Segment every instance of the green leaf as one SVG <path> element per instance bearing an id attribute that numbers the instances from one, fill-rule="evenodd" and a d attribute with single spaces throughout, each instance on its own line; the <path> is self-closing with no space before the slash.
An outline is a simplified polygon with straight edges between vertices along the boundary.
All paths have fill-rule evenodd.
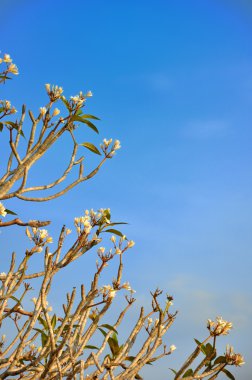
<path id="1" fill-rule="evenodd" d="M 138 374 L 136 374 L 135 377 L 135 379 L 139 380 L 143 380 L 143 378 Z"/>
<path id="2" fill-rule="evenodd" d="M 199 347 L 204 355 L 207 355 L 205 347 L 206 346 L 202 344 L 199 340 L 195 339 L 194 339 L 196 343 Z"/>
<path id="3" fill-rule="evenodd" d="M 114 234 L 119 236 L 122 237 L 124 236 L 121 232 L 115 229 L 108 229 L 101 232 L 106 232 Z"/>
<path id="4" fill-rule="evenodd" d="M 99 328 L 98 329 L 104 336 L 105 338 L 107 335 L 107 331 L 106 333 L 103 329 Z"/>
<path id="5" fill-rule="evenodd" d="M 222 373 L 223 371 L 229 379 L 234 380 L 235 380 L 235 378 L 231 372 L 230 372 L 226 369 L 222 369 Z"/>
<path id="6" fill-rule="evenodd" d="M 39 323 L 46 329 L 44 330 L 48 330 L 48 326 L 46 320 L 44 320 L 40 315 L 38 318 Z"/>
<path id="7" fill-rule="evenodd" d="M 74 121 L 78 121 L 85 124 L 93 130 L 98 134 L 99 134 L 99 132 L 96 126 L 88 120 L 84 118 L 82 117 L 84 116 L 77 116 L 79 115 L 75 116 L 70 120 Z"/>
<path id="8" fill-rule="evenodd" d="M 97 147 L 91 143 L 87 142 L 83 142 L 85 143 L 78 144 L 85 147 L 91 151 L 92 152 L 96 154 L 101 155 L 101 154 Z"/>
<path id="9" fill-rule="evenodd" d="M 57 319 L 56 314 L 54 314 L 51 320 L 52 329 L 54 330 L 56 325 Z"/>
<path id="10" fill-rule="evenodd" d="M 213 346 L 209 343 L 207 343 L 205 347 L 206 354 L 207 356 L 211 356 L 213 354 L 214 350 Z"/>
<path id="11" fill-rule="evenodd" d="M 118 341 L 113 337 L 111 337 L 108 339 L 108 343 L 111 351 L 114 357 L 118 355 L 120 351 L 120 346 L 119 348 Z"/>
<path id="12" fill-rule="evenodd" d="M 9 297 L 14 300 L 16 302 L 22 306 L 22 305 L 19 299 L 14 296 Z"/>
<path id="13" fill-rule="evenodd" d="M 79 116 L 84 112 L 80 109 L 78 109 L 75 114 L 77 116 Z"/>
<path id="14" fill-rule="evenodd" d="M 43 332 L 42 331 L 41 337 L 42 347 L 44 347 L 45 346 L 47 342 L 49 337 Z"/>
<path id="15" fill-rule="evenodd" d="M 169 368 L 176 376 L 177 372 L 178 371 L 173 370 L 175 369 Z"/>
<path id="16" fill-rule="evenodd" d="M 98 327 L 103 327 L 111 331 L 114 331 L 114 333 L 118 334 L 117 330 L 112 326 L 108 324 L 104 324 Z"/>
<path id="17" fill-rule="evenodd" d="M 18 130 L 19 128 L 18 124 L 15 123 L 10 121 L 6 121 L 8 122 L 2 122 L 5 124 L 9 125 L 13 128 L 19 132 L 17 133 L 19 134 L 23 137 L 25 138 L 25 136 L 22 130 L 18 131 Z"/>
<path id="18" fill-rule="evenodd" d="M 193 376 L 193 370 L 192 369 L 188 369 L 185 373 L 182 378 L 187 378 L 185 377 Z"/>
<path id="19" fill-rule="evenodd" d="M 129 356 L 124 359 L 131 362 L 133 362 L 133 361 L 135 358 L 135 356 Z"/>
<path id="20" fill-rule="evenodd" d="M 214 362 L 214 366 L 215 364 L 226 363 L 226 357 L 224 356 L 220 356 L 217 358 L 216 359 Z"/>
<path id="21" fill-rule="evenodd" d="M 14 215 L 18 215 L 16 213 L 8 209 L 5 209 L 6 213 L 9 214 Z"/>
<path id="22" fill-rule="evenodd" d="M 87 345 L 83 348 L 86 349 L 94 349 L 99 350 L 99 348 L 95 346 L 91 345 Z"/>
<path id="23" fill-rule="evenodd" d="M 0 78 L 3 79 L 11 80 L 13 79 L 4 75 L 0 75 Z"/>
<path id="24" fill-rule="evenodd" d="M 2 132 L 4 125 L 1 121 L 0 124 L 0 132 Z"/>
<path id="25" fill-rule="evenodd" d="M 90 119 L 101 120 L 99 118 L 93 115 L 89 114 L 82 114 L 82 118 Z"/>
<path id="26" fill-rule="evenodd" d="M 36 328 L 32 329 L 40 333 L 41 334 L 45 333 L 44 332 L 44 331 L 38 328 Z"/>
<path id="27" fill-rule="evenodd" d="M 108 226 L 122 225 L 129 224 L 125 222 L 112 222 L 114 223 L 109 223 Z"/>

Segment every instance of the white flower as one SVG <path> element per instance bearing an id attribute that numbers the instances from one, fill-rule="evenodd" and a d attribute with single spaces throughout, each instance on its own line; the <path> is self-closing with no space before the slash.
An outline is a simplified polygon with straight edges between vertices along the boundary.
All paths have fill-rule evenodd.
<path id="1" fill-rule="evenodd" d="M 170 348 L 170 352 L 174 352 L 172 351 L 176 350 L 176 346 L 175 345 L 171 345 Z"/>
<path id="2" fill-rule="evenodd" d="M 9 54 L 4 54 L 3 62 L 7 63 L 11 63 L 12 61 L 12 60 Z"/>
<path id="3" fill-rule="evenodd" d="M 93 95 L 91 91 L 88 91 L 86 95 L 86 97 L 92 97 Z"/>
<path id="4" fill-rule="evenodd" d="M 128 245 L 128 249 L 129 248 L 133 247 L 135 244 L 136 243 L 132 240 L 131 239 L 128 243 L 127 247 Z"/>
<path id="5" fill-rule="evenodd" d="M 6 278 L 7 276 L 5 272 L 1 272 L 0 275 L 2 277 Z"/>
<path id="6" fill-rule="evenodd" d="M 97 252 L 100 254 L 103 254 L 105 251 L 105 247 L 99 247 Z"/>
<path id="7" fill-rule="evenodd" d="M 51 89 L 50 90 L 51 85 L 49 84 L 45 84 L 45 87 L 48 94 L 50 93 Z"/>
<path id="8" fill-rule="evenodd" d="M 123 252 L 118 248 L 116 248 L 115 253 L 119 255 Z"/>
<path id="9" fill-rule="evenodd" d="M 71 229 L 67 228 L 66 231 L 65 229 L 66 235 L 68 235 L 72 232 Z"/>
<path id="10" fill-rule="evenodd" d="M 52 115 L 54 117 L 58 115 L 59 113 L 60 115 L 60 110 L 57 108 L 55 108 Z"/>
<path id="11" fill-rule="evenodd" d="M 0 202 L 0 216 L 1 216 L 5 217 L 7 214 L 6 210 L 3 204 Z"/>
<path id="12" fill-rule="evenodd" d="M 153 323 L 153 319 L 149 317 L 147 320 L 148 322 L 148 326 L 149 326 Z"/>
<path id="13" fill-rule="evenodd" d="M 232 323 L 224 320 L 223 321 L 222 317 L 216 317 L 216 321 L 211 321 L 213 320 L 208 319 L 207 323 L 207 327 L 212 335 L 214 336 L 223 335 L 227 335 L 232 327 Z"/>
<path id="14" fill-rule="evenodd" d="M 117 150 L 121 148 L 120 141 L 119 140 L 115 140 L 113 150 Z"/>
<path id="15" fill-rule="evenodd" d="M 46 107 L 40 107 L 40 113 L 43 117 L 45 115 L 47 111 Z"/>
<path id="16" fill-rule="evenodd" d="M 114 244 L 116 242 L 116 238 L 113 234 L 110 239 Z"/>
<path id="17" fill-rule="evenodd" d="M 43 239 L 47 237 L 48 235 L 48 231 L 46 229 L 42 229 L 40 230 L 39 231 L 39 235 L 41 239 Z"/>
<path id="18" fill-rule="evenodd" d="M 12 73 L 12 74 L 16 75 L 20 74 L 18 72 L 18 69 L 16 65 L 12 63 L 11 63 L 9 67 L 8 68 L 8 72 Z"/>
<path id="19" fill-rule="evenodd" d="M 32 236 L 30 231 L 27 226 L 25 233 L 26 232 L 27 237 L 31 240 L 32 238 Z"/>
<path id="20" fill-rule="evenodd" d="M 127 291 L 132 291 L 132 289 L 129 283 L 130 282 L 127 282 L 123 283 L 121 287 L 124 289 L 129 290 Z"/>
<path id="21" fill-rule="evenodd" d="M 38 298 L 34 297 L 30 300 L 35 304 L 36 304 L 37 300 L 37 299 Z"/>

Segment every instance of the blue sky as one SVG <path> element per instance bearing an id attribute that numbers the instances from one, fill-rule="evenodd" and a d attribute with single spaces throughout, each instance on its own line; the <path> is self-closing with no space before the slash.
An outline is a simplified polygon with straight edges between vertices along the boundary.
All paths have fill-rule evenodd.
<path id="1" fill-rule="evenodd" d="M 67 97 L 82 91 L 92 90 L 94 97 L 88 101 L 87 110 L 103 119 L 99 123 L 100 137 L 84 131 L 79 137 L 97 144 L 104 137 L 119 138 L 123 147 L 94 180 L 89 181 L 62 198 L 47 204 L 30 205 L 15 201 L 13 206 L 23 218 L 31 216 L 44 219 L 45 215 L 54 221 L 51 230 L 55 235 L 64 222 L 71 228 L 72 219 L 87 208 L 110 207 L 115 219 L 130 222 L 124 232 L 137 242 L 126 260 L 125 277 L 137 291 L 139 302 L 146 303 L 148 290 L 159 286 L 174 295 L 176 308 L 181 312 L 171 334 L 172 343 L 179 348 L 174 354 L 175 363 L 180 363 L 192 345 L 192 338 L 203 336 L 205 320 L 220 315 L 234 322 L 235 329 L 226 341 L 233 343 L 237 351 L 244 353 L 247 365 L 237 371 L 239 380 L 248 380 L 252 369 L 250 359 L 252 305 L 251 301 L 252 285 L 250 277 L 252 266 L 251 252 L 252 240 L 251 227 L 252 195 L 251 191 L 252 49 L 252 7 L 247 1 L 185 1 L 147 1 L 60 1 L 2 0 L 1 5 L 1 51 L 10 53 L 21 74 L 2 89 L 1 97 L 10 99 L 18 108 L 24 101 L 33 111 L 46 104 L 45 83 L 62 85 Z M 43 161 L 32 176 L 34 182 L 39 183 L 48 175 L 51 180 L 63 165 L 68 145 L 66 140 L 49 155 L 49 161 Z M 88 276 L 86 267 L 81 273 L 79 265 L 74 265 L 68 273 L 69 283 L 60 278 L 63 291 L 83 282 L 83 273 Z M 170 359 L 151 369 L 161 378 L 169 378 L 168 368 L 172 366 Z M 11 241 L 10 246 L 5 244 L 6 239 L 2 239 L 7 259 L 10 248 L 20 251 L 17 241 Z M 149 368 L 144 378 L 150 380 L 153 375 Z M 9 237 L 14 230 L 2 232 L 2 237 Z M 88 155 L 87 161 L 94 165 L 95 158 Z M 91 265 L 95 261 L 94 257 L 86 260 Z"/>

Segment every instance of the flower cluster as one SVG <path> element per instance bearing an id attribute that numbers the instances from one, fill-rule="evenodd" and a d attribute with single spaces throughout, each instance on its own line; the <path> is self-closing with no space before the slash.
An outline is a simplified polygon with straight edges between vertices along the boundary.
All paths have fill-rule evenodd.
<path id="1" fill-rule="evenodd" d="M 117 290 L 115 289 L 110 285 L 104 285 L 104 286 L 100 288 L 100 292 L 103 296 L 103 298 L 106 298 L 111 299 L 115 297 Z"/>
<path id="2" fill-rule="evenodd" d="M 0 216 L 1 216 L 5 217 L 7 214 L 6 210 L 3 204 L 0 202 Z"/>
<path id="3" fill-rule="evenodd" d="M 238 366 L 245 364 L 245 363 L 244 359 L 242 355 L 238 353 L 239 354 L 234 353 L 234 350 L 232 346 L 228 345 L 226 347 L 226 352 L 225 356 L 226 358 L 227 364 Z"/>
<path id="4" fill-rule="evenodd" d="M 45 86 L 47 93 L 50 98 L 51 101 L 53 102 L 60 98 L 63 92 L 63 88 L 56 85 L 54 86 L 55 85 L 46 84 Z"/>
<path id="5" fill-rule="evenodd" d="M 115 154 L 116 150 L 120 149 L 121 147 L 120 141 L 116 139 L 112 145 L 113 140 L 111 137 L 108 141 L 105 137 L 105 139 L 103 139 L 103 142 L 100 146 L 105 155 L 110 158 Z"/>
<path id="6" fill-rule="evenodd" d="M 84 95 L 81 90 L 80 93 L 78 95 L 72 96 L 70 98 L 72 102 L 72 104 L 75 108 L 79 108 L 82 107 L 87 97 L 92 97 L 93 95 L 91 91 L 89 91 Z"/>
<path id="7" fill-rule="evenodd" d="M 8 115 L 13 114 L 17 112 L 16 108 L 13 106 L 11 106 L 11 102 L 7 100 L 0 100 L 0 107 L 5 116 Z"/>
<path id="8" fill-rule="evenodd" d="M 0 64 L 4 63 L 8 66 L 7 67 L 4 73 L 5 74 L 11 73 L 12 74 L 17 75 L 19 74 L 17 66 L 12 62 L 12 59 L 9 54 L 4 54 L 4 57 L 2 58 L 0 58 Z"/>
<path id="9" fill-rule="evenodd" d="M 45 115 L 47 112 L 47 108 L 45 107 L 40 107 L 40 113 L 42 116 L 46 116 Z M 60 110 L 57 108 L 55 108 L 52 114 L 52 117 L 54 117 L 60 114 Z"/>
<path id="10" fill-rule="evenodd" d="M 47 230 L 45 229 L 38 229 L 37 227 L 33 227 L 32 229 L 32 233 L 29 229 L 30 228 L 26 228 L 26 234 L 30 240 L 32 240 L 38 247 L 36 250 L 36 252 L 41 252 L 44 245 L 48 243 L 53 243 L 53 241 L 52 237 L 50 237 Z"/>
<path id="11" fill-rule="evenodd" d="M 222 317 L 216 317 L 216 321 L 211 321 L 213 320 L 208 319 L 207 324 L 207 328 L 209 329 L 210 333 L 212 336 L 227 335 L 232 327 L 232 323 L 224 320 L 223 321 Z"/>
<path id="12" fill-rule="evenodd" d="M 86 210 L 85 212 L 85 216 L 79 217 L 75 217 L 74 222 L 78 235 L 79 235 L 84 232 L 86 235 L 90 234 L 92 227 L 93 227 L 91 217 L 89 214 L 89 210 Z"/>

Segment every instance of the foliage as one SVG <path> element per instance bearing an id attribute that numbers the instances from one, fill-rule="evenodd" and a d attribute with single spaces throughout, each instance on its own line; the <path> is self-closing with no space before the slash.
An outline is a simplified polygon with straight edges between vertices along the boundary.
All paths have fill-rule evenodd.
<path id="1" fill-rule="evenodd" d="M 161 306 L 159 289 L 151 293 L 151 308 L 146 313 L 142 306 L 137 320 L 123 342 L 118 333 L 118 328 L 134 303 L 133 290 L 128 282 L 122 282 L 123 258 L 127 251 L 134 246 L 134 242 L 127 239 L 118 226 L 125 223 L 114 222 L 111 217 L 110 209 L 86 210 L 83 216 L 74 219 L 75 239 L 71 247 L 67 249 L 65 242 L 72 231 L 63 226 L 58 237 L 55 250 L 50 253 L 49 246 L 54 241 L 45 228 L 51 222 L 35 220 L 24 221 L 18 217 L 14 211 L 7 209 L 1 201 L 0 206 L 0 228 L 8 228 L 13 225 L 27 228 L 25 232 L 31 243 L 31 248 L 26 250 L 20 263 L 16 264 L 16 256 L 13 252 L 8 273 L 0 273 L 0 324 L 2 331 L 7 331 L 8 326 L 13 325 L 11 334 L 3 334 L 0 341 L 0 379 L 115 379 L 119 380 L 141 379 L 139 372 L 146 364 L 151 364 L 165 356 L 170 355 L 177 348 L 172 344 L 168 349 L 163 341 L 165 335 L 174 322 L 177 312 L 172 313 L 170 309 L 173 304 L 171 296 L 167 295 L 163 306 Z M 104 139 L 99 148 L 89 142 L 77 143 L 75 135 L 76 128 L 87 127 L 96 133 L 100 132 L 93 122 L 99 120 L 96 116 L 83 113 L 87 98 L 93 95 L 90 91 L 85 94 L 81 93 L 68 99 L 64 97 L 62 87 L 46 85 L 46 90 L 49 100 L 47 105 L 41 108 L 36 117 L 32 111 L 28 112 L 31 124 L 30 129 L 24 128 L 24 123 L 27 112 L 23 105 L 20 119 L 13 119 L 16 110 L 7 99 L 0 102 L 0 132 L 7 131 L 10 151 L 6 164 L 6 170 L 0 181 L 0 201 L 15 198 L 26 201 L 48 201 L 61 196 L 77 185 L 95 176 L 106 161 L 112 158 L 120 146 L 120 142 Z M 235 354 L 232 347 L 228 346 L 224 356 L 217 356 L 216 347 L 216 340 L 218 336 L 227 334 L 233 325 L 219 317 L 214 321 L 208 320 L 208 337 L 202 342 L 195 340 L 197 347 L 178 371 L 172 370 L 175 380 L 184 379 L 215 379 L 220 373 L 224 373 L 231 379 L 235 379 L 227 369 L 228 365 L 240 366 L 245 362 L 240 354 Z M 48 303 L 48 298 L 55 275 L 94 248 L 97 248 L 98 260 L 91 285 L 81 286 L 79 297 L 75 288 L 65 296 L 62 313 L 56 314 Z M 71 135 L 73 146 L 68 165 L 61 176 L 48 184 L 27 187 L 27 181 L 31 167 L 66 133 Z M 99 164 L 84 176 L 83 157 L 76 159 L 80 145 L 101 158 Z M 128 292 L 125 306 L 118 314 L 113 323 L 107 321 L 106 316 L 117 293 Z M 17 75 L 19 71 L 9 55 L 5 54 L 0 60 L 3 69 L 0 76 L 1 84 L 8 80 L 11 74 Z M 99 285 L 101 274 L 112 260 L 118 261 L 117 273 L 109 285 Z M 67 180 L 68 175 L 76 165 L 80 168 L 77 178 L 60 190 L 56 190 L 57 186 Z M 38 254 L 44 255 L 44 267 L 38 272 L 32 270 L 31 259 Z M 32 288 L 31 283 L 40 278 L 40 288 L 36 297 L 29 302 L 28 294 Z M 110 234 L 111 248 L 107 249 L 101 245 L 105 233 Z M 19 143 L 23 137 L 26 147 L 24 155 L 20 153 Z M 46 195 L 40 197 L 26 194 L 32 194 L 42 190 Z M 62 105 L 65 116 L 58 116 L 63 112 L 55 107 L 56 103 Z M 53 189 L 49 196 L 46 191 Z M 204 359 L 198 360 L 200 353 Z M 196 358 L 198 363 L 192 368 Z"/>

